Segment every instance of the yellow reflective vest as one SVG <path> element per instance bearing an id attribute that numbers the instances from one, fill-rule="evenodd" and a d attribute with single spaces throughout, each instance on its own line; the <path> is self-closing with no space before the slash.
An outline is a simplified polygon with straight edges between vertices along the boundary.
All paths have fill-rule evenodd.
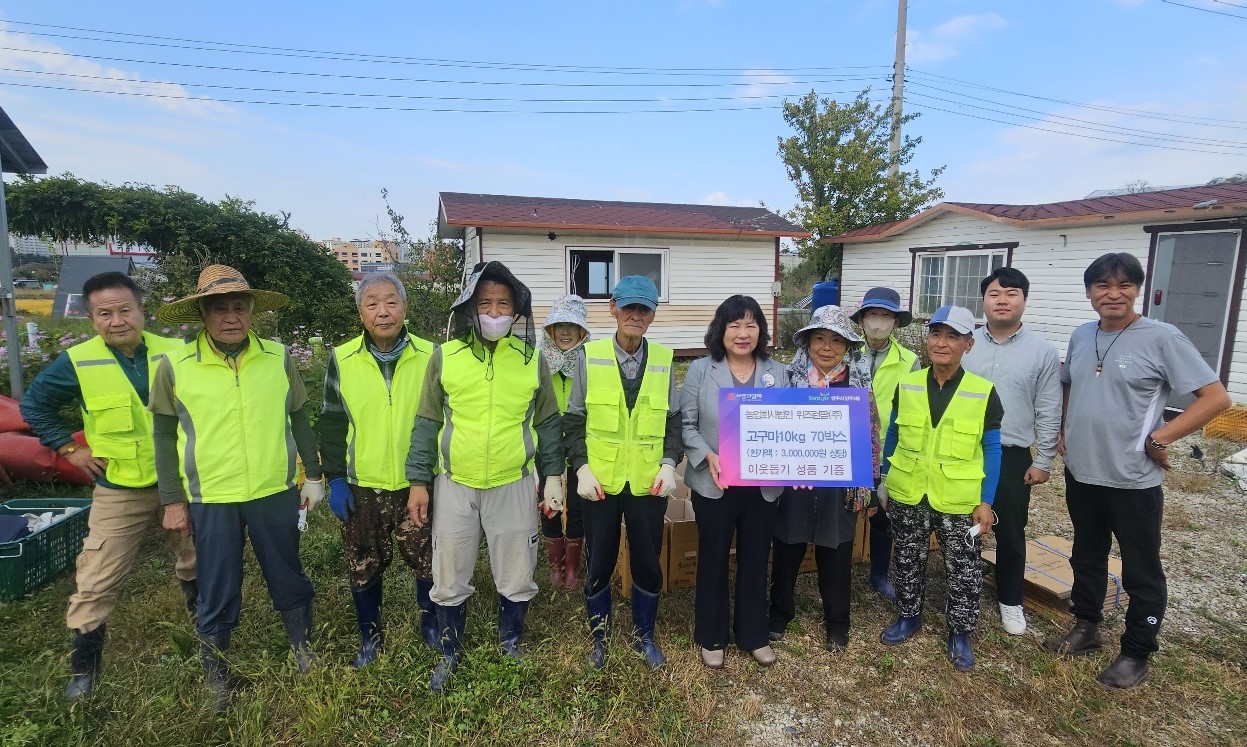
<path id="1" fill-rule="evenodd" d="M 287 351 L 283 345 L 251 334 L 249 344 L 231 366 L 211 345 L 206 333 L 202 331 L 195 341 L 168 355 L 173 375 L 174 400 L 178 411 L 178 448 L 183 486 L 192 503 L 236 503 L 262 498 L 295 487 L 296 449 L 289 421 L 291 391 L 286 371 Z"/>
<path id="2" fill-rule="evenodd" d="M 889 347 L 884 359 L 872 375 L 872 389 L 879 412 L 881 425 L 885 430 L 891 422 L 892 406 L 897 386 L 902 376 L 911 373 L 917 354 L 901 345 L 893 335 Z"/>
<path id="3" fill-rule="evenodd" d="M 140 398 L 115 355 L 101 337 L 97 336 L 69 348 L 66 352 L 74 367 L 80 386 L 83 405 L 82 414 L 86 439 L 93 456 L 108 460 L 105 478 L 110 484 L 130 488 L 144 488 L 156 484 L 154 448 L 152 438 L 152 415 Z M 149 390 L 160 361 L 170 352 L 184 347 L 184 341 L 161 337 L 145 332 L 141 335 L 146 349 Z"/>
<path id="4" fill-rule="evenodd" d="M 478 360 L 473 351 L 481 352 L 480 341 L 452 340 L 442 345 L 441 383 L 446 399 L 443 425 L 439 435 L 440 467 L 455 482 L 476 489 L 486 489 L 509 484 L 532 473 L 536 448 L 536 433 L 532 421 L 537 391 L 540 386 L 539 355 L 519 339 L 509 335 L 497 342 L 494 351 L 484 350 L 484 360 Z"/>
<path id="5" fill-rule="evenodd" d="M 982 442 L 987 407 L 993 384 L 984 378 L 965 372 L 937 427 L 932 427 L 927 385 L 930 368 L 925 368 L 901 377 L 896 422 L 898 430 L 898 445 L 889 460 L 890 467 L 886 482 L 891 499 L 907 505 L 917 505 L 925 494 L 934 510 L 950 514 L 970 514 L 981 501 L 982 481 L 985 475 Z"/>
<path id="6" fill-rule="evenodd" d="M 335 348 L 334 352 L 339 374 L 339 392 L 348 423 L 346 458 L 347 482 L 363 487 L 391 491 L 403 489 L 411 485 L 405 476 L 404 463 L 409 449 L 426 367 L 434 349 L 433 343 L 409 334 L 407 345 L 395 364 L 389 387 L 376 360 L 369 351 L 362 335 Z"/>
<path id="7" fill-rule="evenodd" d="M 585 409 L 586 413 L 586 447 L 589 466 L 607 494 L 622 494 L 627 486 L 634 495 L 647 495 L 660 467 L 669 406 L 670 381 L 673 352 L 670 348 L 647 340 L 645 369 L 634 407 L 629 412 L 612 336 L 585 345 L 586 363 Z"/>

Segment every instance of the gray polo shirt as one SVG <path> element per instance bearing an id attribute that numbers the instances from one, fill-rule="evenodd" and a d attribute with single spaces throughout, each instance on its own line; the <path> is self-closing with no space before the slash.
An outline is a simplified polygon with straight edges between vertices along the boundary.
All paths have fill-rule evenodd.
<path id="1" fill-rule="evenodd" d="M 1062 391 L 1061 387 L 1059 354 L 1055 346 L 1023 325 L 1018 331 L 1001 342 L 997 342 L 983 326 L 974 331 L 975 344 L 962 358 L 962 366 L 970 372 L 986 378 L 994 384 L 1004 406 L 1004 416 L 1001 429 L 1002 445 L 1026 448 L 1036 446 L 1034 467 L 1051 472 L 1060 426 Z"/>
<path id="2" fill-rule="evenodd" d="M 1102 332 L 1096 320 L 1078 327 L 1071 336 L 1060 380 L 1070 388 L 1065 421 L 1066 466 L 1077 482 L 1126 489 L 1152 488 L 1162 484 L 1164 471 L 1144 453 L 1145 439 L 1161 424 L 1165 405 L 1171 392 L 1189 393 L 1219 380 L 1188 338 L 1172 325 L 1143 317 L 1120 332 Z M 1102 372 L 1096 376 L 1097 356 L 1103 361 Z"/>

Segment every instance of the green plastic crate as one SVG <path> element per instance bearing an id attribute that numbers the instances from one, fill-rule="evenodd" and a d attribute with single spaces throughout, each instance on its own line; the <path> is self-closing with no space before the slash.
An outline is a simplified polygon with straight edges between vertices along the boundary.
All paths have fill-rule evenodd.
<path id="1" fill-rule="evenodd" d="M 0 514 L 17 515 L 71 507 L 83 507 L 80 511 L 39 531 L 11 542 L 0 543 L 0 600 L 14 600 L 32 592 L 57 576 L 72 564 L 79 553 L 88 531 L 88 517 L 91 500 L 82 498 L 52 498 L 48 499 L 16 499 L 0 504 Z"/>

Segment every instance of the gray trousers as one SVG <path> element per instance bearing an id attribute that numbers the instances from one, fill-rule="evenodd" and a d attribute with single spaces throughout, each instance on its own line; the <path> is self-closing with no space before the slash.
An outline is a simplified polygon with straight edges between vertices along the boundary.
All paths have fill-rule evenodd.
<path id="1" fill-rule="evenodd" d="M 498 593 L 513 602 L 528 601 L 539 592 L 533 577 L 539 546 L 538 515 L 534 507 L 536 483 L 531 475 L 508 484 L 488 489 L 469 488 L 443 475 L 437 475 L 435 486 L 437 505 L 432 524 L 432 570 L 434 584 L 430 596 L 434 603 L 445 606 L 460 606 L 476 591 L 472 583 L 482 531 L 485 535 L 494 582 Z"/>

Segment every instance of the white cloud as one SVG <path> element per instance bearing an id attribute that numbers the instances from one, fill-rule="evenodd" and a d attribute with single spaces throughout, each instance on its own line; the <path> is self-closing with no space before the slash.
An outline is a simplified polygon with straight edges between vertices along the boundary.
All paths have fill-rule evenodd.
<path id="1" fill-rule="evenodd" d="M 986 13 L 975 15 L 964 15 L 953 18 L 929 30 L 912 29 L 907 31 L 906 38 L 907 43 L 906 62 L 912 64 L 920 64 L 940 61 L 958 56 L 965 48 L 978 43 L 989 33 L 1007 27 L 1008 23 L 1003 17 L 995 13 Z"/>
<path id="2" fill-rule="evenodd" d="M 773 71 L 760 69 L 745 70 L 742 75 L 742 81 L 751 84 L 743 88 L 740 98 L 748 98 L 764 96 L 774 96 L 781 97 L 785 95 L 785 91 L 793 84 L 795 79 L 791 76 Z"/>
<path id="3" fill-rule="evenodd" d="M 1054 117 L 1068 117 L 1095 122 L 1097 126 L 1113 125 L 1163 134 L 1170 139 L 1148 140 L 1143 137 L 1082 130 L 1079 137 L 1019 127 L 1001 128 L 987 148 L 991 153 L 960 167 L 953 166 L 941 181 L 947 200 L 1025 204 L 1077 199 L 1097 189 L 1118 188 L 1137 179 L 1156 185 L 1202 184 L 1212 178 L 1238 172 L 1247 161 L 1247 152 L 1214 143 L 1199 144 L 1172 140 L 1176 136 L 1241 142 L 1235 131 L 1183 123 L 1159 121 L 1079 108 L 1066 108 L 1033 125 L 1048 130 L 1066 129 L 1069 125 Z M 1186 115 L 1247 121 L 1247 104 L 1241 94 L 1224 98 L 1229 107 L 1212 109 L 1195 104 L 1185 107 L 1164 107 L 1165 111 L 1180 111 Z M 1095 102 L 1102 105 L 1139 110 L 1160 110 L 1154 104 Z M 1111 142 L 1107 139 L 1154 143 L 1184 150 L 1178 150 Z"/>
<path id="4" fill-rule="evenodd" d="M 173 112 L 207 118 L 233 117 L 235 109 L 213 99 L 199 96 L 178 83 L 147 79 L 138 73 L 104 65 L 70 53 L 58 46 L 43 42 L 32 36 L 11 31 L 9 25 L 0 23 L 0 30 L 5 31 L 6 49 L 0 49 L 0 68 L 6 68 L 4 74 L 12 81 L 15 74 L 20 80 L 38 85 L 61 87 L 136 102 Z M 120 95 L 105 92 L 118 91 Z"/>
<path id="5" fill-rule="evenodd" d="M 702 198 L 701 203 L 709 205 L 722 206 L 751 207 L 756 207 L 760 204 L 757 199 L 749 198 L 744 199 L 740 198 L 730 198 L 726 192 L 721 191 L 717 191 L 707 194 Z"/>

